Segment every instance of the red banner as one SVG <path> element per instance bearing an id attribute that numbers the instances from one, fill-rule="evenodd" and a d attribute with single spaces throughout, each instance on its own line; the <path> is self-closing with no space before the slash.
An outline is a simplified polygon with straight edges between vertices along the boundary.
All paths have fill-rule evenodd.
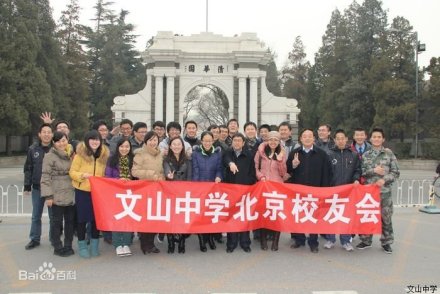
<path id="1" fill-rule="evenodd" d="M 169 182 L 165 181 L 153 182 L 143 180 L 131 181 L 95 177 L 91 178 L 93 206 L 98 229 L 106 231 L 179 233 L 203 233 L 248 231 L 260 228 L 266 228 L 285 232 L 312 233 L 381 234 L 380 189 L 375 185 L 348 185 L 324 188 L 272 182 L 259 182 L 253 186 L 205 182 Z"/>

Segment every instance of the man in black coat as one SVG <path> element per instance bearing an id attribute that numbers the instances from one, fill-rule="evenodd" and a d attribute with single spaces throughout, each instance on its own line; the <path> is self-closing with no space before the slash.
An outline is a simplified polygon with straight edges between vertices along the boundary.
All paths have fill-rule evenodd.
<path id="1" fill-rule="evenodd" d="M 40 245 L 41 234 L 42 230 L 42 223 L 41 219 L 45 203 L 45 199 L 41 197 L 40 181 L 41 181 L 43 159 L 46 153 L 48 153 L 52 145 L 53 132 L 50 124 L 44 123 L 39 127 L 38 136 L 38 141 L 31 145 L 28 150 L 26 161 L 24 167 L 24 196 L 31 194 L 32 200 L 32 222 L 29 236 L 30 242 L 25 247 L 26 250 L 30 250 Z M 50 223 L 52 219 L 52 209 L 48 206 L 48 212 Z M 51 239 L 50 232 L 49 233 L 49 239 Z"/>
<path id="2" fill-rule="evenodd" d="M 332 169 L 329 157 L 325 151 L 314 144 L 314 135 L 312 129 L 303 129 L 300 134 L 300 138 L 301 146 L 293 150 L 289 155 L 287 162 L 287 171 L 291 176 L 289 180 L 290 183 L 312 186 L 319 187 L 324 187 L 331 186 L 332 174 Z M 294 248 L 298 248 L 305 245 L 306 238 L 305 234 L 292 233 L 292 237 L 295 243 L 290 247 Z M 308 243 L 312 252 L 317 254 L 319 245 L 317 234 L 309 234 Z"/>
<path id="3" fill-rule="evenodd" d="M 223 160 L 225 167 L 225 182 L 228 183 L 251 185 L 256 182 L 256 175 L 254 159 L 250 151 L 245 148 L 245 137 L 240 133 L 236 133 L 232 138 L 232 142 L 231 147 L 224 154 Z M 235 232 L 227 234 L 227 248 L 225 252 L 232 253 L 239 243 L 241 248 L 247 253 L 251 252 L 250 244 L 251 243 L 249 230 L 244 232 Z"/>

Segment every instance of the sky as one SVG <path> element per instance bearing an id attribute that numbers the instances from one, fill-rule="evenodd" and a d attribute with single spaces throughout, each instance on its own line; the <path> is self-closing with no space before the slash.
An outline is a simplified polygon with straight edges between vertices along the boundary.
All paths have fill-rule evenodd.
<path id="1" fill-rule="evenodd" d="M 291 49 L 296 36 L 301 36 L 309 61 L 314 64 L 314 55 L 322 44 L 322 39 L 333 10 L 338 9 L 342 12 L 351 4 L 353 0 L 245 0 L 208 0 L 208 31 L 226 36 L 239 35 L 243 32 L 255 32 L 260 39 L 277 54 L 276 62 L 279 69 L 287 62 L 288 53 Z M 140 35 L 137 39 L 137 49 L 143 52 L 147 40 L 159 31 L 171 31 L 176 34 L 185 35 L 197 34 L 206 30 L 206 0 L 110 0 L 115 3 L 111 7 L 118 13 L 121 8 L 130 12 L 125 21 L 135 26 L 135 34 Z M 440 57 L 440 40 L 438 30 L 440 26 L 440 0 L 382 0 L 382 6 L 388 13 L 389 24 L 395 16 L 404 16 L 418 33 L 420 43 L 426 44 L 426 51 L 419 55 L 419 66 L 427 66 L 431 57 Z M 95 0 L 78 0 L 81 7 L 81 23 L 92 26 L 93 22 Z M 55 22 L 59 19 L 61 12 L 71 0 L 50 0 L 53 11 Z M 361 0 L 356 1 L 361 4 Z"/>

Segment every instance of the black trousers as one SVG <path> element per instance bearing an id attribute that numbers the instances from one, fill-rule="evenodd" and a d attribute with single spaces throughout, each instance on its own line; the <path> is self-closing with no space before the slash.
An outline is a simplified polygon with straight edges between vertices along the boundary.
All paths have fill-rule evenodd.
<path id="1" fill-rule="evenodd" d="M 227 241 L 226 245 L 228 249 L 235 249 L 238 245 L 239 242 L 241 248 L 246 248 L 250 247 L 251 242 L 250 238 L 250 234 L 249 230 L 244 232 L 239 232 L 227 233 Z"/>
<path id="2" fill-rule="evenodd" d="M 318 234 L 309 234 L 309 236 L 307 239 L 308 245 L 311 247 L 318 247 L 319 245 L 318 238 Z M 303 245 L 305 245 L 306 240 L 306 236 L 305 234 L 297 233 L 293 233 L 291 234 L 296 243 Z"/>
<path id="3" fill-rule="evenodd" d="M 77 231 L 78 241 L 82 241 L 85 240 L 87 228 L 87 222 L 77 223 Z M 90 221 L 91 229 L 91 238 L 94 239 L 98 239 L 99 237 L 99 233 L 96 227 L 96 223 L 97 222 L 93 221 L 91 223 Z"/>
<path id="4" fill-rule="evenodd" d="M 60 206 L 53 204 L 52 207 L 52 221 L 50 227 L 50 232 L 52 244 L 55 249 L 59 249 L 63 247 L 63 243 L 61 241 L 61 231 L 64 227 L 64 247 L 72 247 L 73 235 L 74 228 L 75 208 L 73 205 L 69 206 Z M 64 226 L 62 225 L 64 220 Z"/>

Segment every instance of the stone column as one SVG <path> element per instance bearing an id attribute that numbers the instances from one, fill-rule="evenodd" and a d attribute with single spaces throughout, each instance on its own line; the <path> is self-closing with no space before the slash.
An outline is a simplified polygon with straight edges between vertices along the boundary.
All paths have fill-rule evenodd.
<path id="1" fill-rule="evenodd" d="M 258 116 L 258 95 L 257 97 L 258 91 L 257 77 L 252 77 L 250 80 L 250 99 L 249 112 L 250 110 L 249 117 L 250 121 L 251 121 L 257 124 Z"/>
<path id="2" fill-rule="evenodd" d="M 246 98 L 246 78 L 240 76 L 239 81 L 239 87 L 238 108 L 238 120 L 239 126 L 241 129 L 246 122 L 246 114 L 247 109 Z"/>
<path id="3" fill-rule="evenodd" d="M 158 121 L 158 120 L 163 121 L 163 106 L 164 108 L 163 101 L 163 76 L 155 76 L 155 120 Z"/>
<path id="4" fill-rule="evenodd" d="M 167 86 L 166 93 L 166 123 L 168 123 L 172 121 L 174 121 L 174 76 L 168 76 L 166 77 L 167 81 L 166 86 Z"/>

